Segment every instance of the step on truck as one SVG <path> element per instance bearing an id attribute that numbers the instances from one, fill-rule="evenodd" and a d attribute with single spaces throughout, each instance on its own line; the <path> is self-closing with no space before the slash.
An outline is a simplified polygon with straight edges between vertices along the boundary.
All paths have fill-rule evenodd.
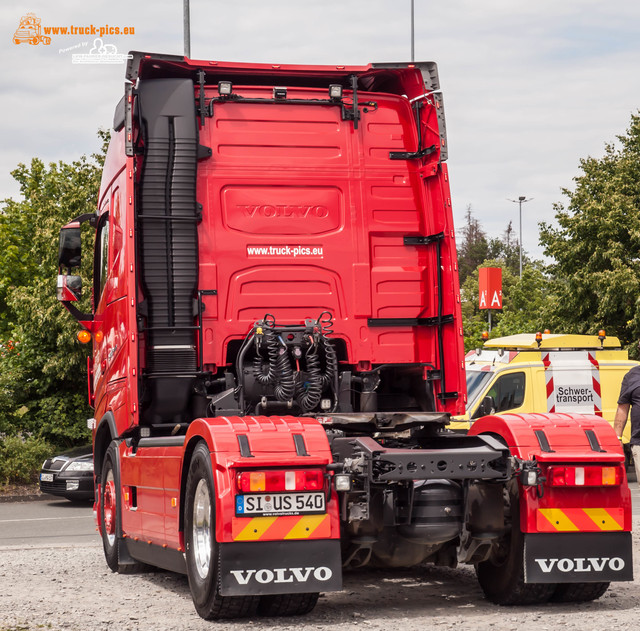
<path id="1" fill-rule="evenodd" d="M 613 582 L 632 580 L 630 497 L 620 445 L 608 423 L 596 415 L 528 414 L 479 418 L 465 436 L 447 430 L 450 416 L 464 414 L 466 394 L 459 288 L 448 173 L 445 117 L 435 63 L 381 63 L 364 66 L 306 66 L 230 63 L 133 52 L 127 67 L 124 97 L 117 106 L 96 212 L 74 218 L 60 230 L 58 297 L 80 323 L 82 336 L 93 343 L 88 365 L 98 525 L 108 566 L 115 572 L 131 572 L 146 564 L 187 574 L 196 611 L 204 618 L 304 614 L 315 606 L 319 593 L 342 589 L 342 568 L 473 564 L 486 597 L 499 605 L 595 599 Z M 81 225 L 95 228 L 92 303 L 81 307 Z"/>

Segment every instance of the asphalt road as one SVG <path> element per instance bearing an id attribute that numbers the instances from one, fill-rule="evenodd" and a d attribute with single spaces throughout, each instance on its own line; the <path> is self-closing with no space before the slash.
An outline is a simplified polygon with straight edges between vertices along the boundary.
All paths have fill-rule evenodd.
<path id="1" fill-rule="evenodd" d="M 0 550 L 10 548 L 67 546 L 74 545 L 85 546 L 93 544 L 100 545 L 100 539 L 96 532 L 91 502 L 73 503 L 63 499 L 54 498 L 46 501 L 0 503 Z"/>
<path id="2" fill-rule="evenodd" d="M 43 501 L 0 504 L 0 630 L 38 631 L 42 629 L 97 631 L 116 629 L 131 631 L 199 631 L 252 629 L 256 631 L 313 631 L 330 628 L 335 631 L 352 631 L 356 627 L 373 631 L 385 631 L 398 627 L 408 631 L 473 629 L 477 631 L 520 631 L 524 629 L 587 631 L 610 629 L 617 631 L 638 631 L 638 595 L 640 588 L 640 555 L 635 554 L 634 565 L 635 581 L 614 583 L 605 595 L 593 603 L 546 603 L 542 605 L 511 608 L 496 607 L 484 598 L 472 568 L 464 565 L 455 570 L 430 565 L 412 570 L 362 570 L 345 573 L 343 591 L 323 594 L 314 612 L 302 618 L 256 618 L 246 621 L 219 621 L 214 625 L 198 617 L 193 606 L 186 577 L 169 572 L 153 571 L 130 575 L 113 574 L 105 565 L 100 538 L 95 531 L 91 505 L 74 505 L 61 499 Z M 634 549 L 640 549 L 640 490 L 634 481 L 631 485 L 634 508 Z"/>
<path id="3" fill-rule="evenodd" d="M 91 502 L 79 504 L 60 499 L 53 499 L 48 501 L 0 503 L 0 550 L 30 547 L 81 546 L 93 545 L 100 546 L 101 542 L 96 531 Z M 640 488 L 636 482 L 630 482 L 634 518 L 640 516 Z"/>

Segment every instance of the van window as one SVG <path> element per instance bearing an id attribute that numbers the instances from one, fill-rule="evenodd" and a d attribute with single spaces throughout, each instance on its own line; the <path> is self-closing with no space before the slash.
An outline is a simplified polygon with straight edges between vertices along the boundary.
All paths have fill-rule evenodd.
<path id="1" fill-rule="evenodd" d="M 480 395 L 493 375 L 493 373 L 489 371 L 473 370 L 467 368 L 466 373 L 467 394 L 468 400 L 468 409 L 472 409 L 476 400 Z"/>
<path id="2" fill-rule="evenodd" d="M 501 412 L 519 407 L 523 404 L 525 391 L 525 372 L 519 372 L 504 375 L 499 378 L 486 394 L 492 396 L 496 404 L 496 412 Z"/>
<path id="3" fill-rule="evenodd" d="M 485 395 L 492 397 L 495 404 L 495 413 L 503 412 L 520 407 L 524 403 L 525 387 L 525 372 L 518 372 L 504 375 L 498 378 Z M 474 417 L 483 415 L 477 412 Z"/>

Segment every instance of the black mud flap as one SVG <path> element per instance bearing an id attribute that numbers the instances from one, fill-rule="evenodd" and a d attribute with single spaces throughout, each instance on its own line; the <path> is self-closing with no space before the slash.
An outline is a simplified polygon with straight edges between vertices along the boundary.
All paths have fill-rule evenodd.
<path id="1" fill-rule="evenodd" d="M 563 533 L 525 534 L 525 583 L 578 583 L 624 581 L 633 581 L 632 547 L 631 532 L 603 532 L 601 533 Z"/>
<path id="2" fill-rule="evenodd" d="M 225 543 L 219 544 L 220 552 L 220 592 L 222 596 L 261 595 L 338 591 L 342 589 L 341 559 L 340 544 L 338 540 L 312 540 L 310 541 L 276 541 Z"/>

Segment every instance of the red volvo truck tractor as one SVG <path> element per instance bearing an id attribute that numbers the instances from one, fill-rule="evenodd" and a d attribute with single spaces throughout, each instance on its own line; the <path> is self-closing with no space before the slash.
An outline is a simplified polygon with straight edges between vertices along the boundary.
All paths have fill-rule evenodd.
<path id="1" fill-rule="evenodd" d="M 527 414 L 484 417 L 464 436 L 447 431 L 449 417 L 464 413 L 466 396 L 458 277 L 448 176 L 445 118 L 435 63 L 383 63 L 364 66 L 296 66 L 199 61 L 168 55 L 131 53 L 124 96 L 117 107 L 96 212 L 78 217 L 61 229 L 58 296 L 92 340 L 89 374 L 94 452 L 97 520 L 109 568 L 123 573 L 147 564 L 187 573 L 195 607 L 204 618 L 307 613 L 322 592 L 341 589 L 343 567 L 474 564 L 485 596 L 499 604 L 589 600 L 603 595 L 610 581 L 632 580 L 631 506 L 622 450 L 608 422 L 596 416 Z M 86 221 L 96 229 L 91 313 L 80 311 L 80 225 Z"/>

